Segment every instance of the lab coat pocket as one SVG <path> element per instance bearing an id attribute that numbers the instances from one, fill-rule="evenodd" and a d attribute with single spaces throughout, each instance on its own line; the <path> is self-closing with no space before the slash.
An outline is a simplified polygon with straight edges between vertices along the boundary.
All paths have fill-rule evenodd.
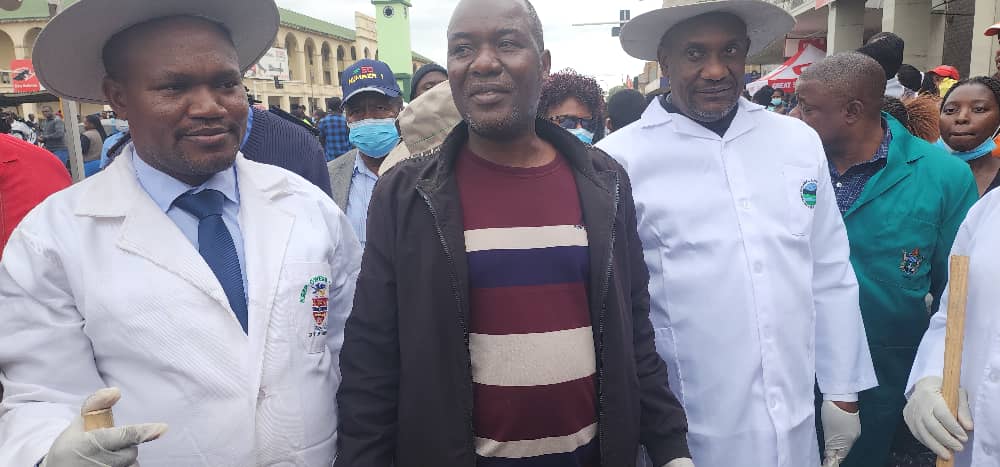
<path id="1" fill-rule="evenodd" d="M 791 234 L 795 236 L 806 236 L 811 230 L 818 193 L 819 184 L 817 178 L 817 169 L 786 165 L 782 169 L 783 174 L 782 189 L 788 202 L 787 211 L 787 226 Z"/>
<path id="2" fill-rule="evenodd" d="M 306 354 L 319 354 L 325 350 L 328 331 L 327 320 L 329 306 L 330 270 L 329 264 L 325 262 L 293 263 L 286 265 L 283 279 L 285 299 L 292 316 L 290 322 L 292 326 L 293 341 L 303 344 Z"/>

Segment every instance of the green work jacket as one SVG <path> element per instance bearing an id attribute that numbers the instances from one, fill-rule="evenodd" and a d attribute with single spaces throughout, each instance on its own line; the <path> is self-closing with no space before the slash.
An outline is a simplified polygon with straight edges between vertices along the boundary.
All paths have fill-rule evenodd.
<path id="1" fill-rule="evenodd" d="M 860 287 L 860 305 L 879 386 L 860 394 L 862 434 L 843 466 L 884 467 L 896 431 L 901 425 L 905 386 L 920 341 L 928 326 L 929 316 L 925 298 L 929 292 L 937 300 L 946 285 L 949 254 L 957 231 L 968 210 L 978 199 L 977 187 L 968 164 L 910 133 L 895 118 L 883 113 L 892 135 L 886 166 L 868 181 L 859 198 L 844 215 L 851 251 L 851 259 Z"/>

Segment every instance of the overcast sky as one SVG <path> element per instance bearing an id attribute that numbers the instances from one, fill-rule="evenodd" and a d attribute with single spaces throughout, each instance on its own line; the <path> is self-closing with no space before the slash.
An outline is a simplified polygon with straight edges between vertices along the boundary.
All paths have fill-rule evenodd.
<path id="1" fill-rule="evenodd" d="M 629 57 L 621 48 L 617 38 L 611 37 L 611 26 L 574 27 L 573 24 L 618 21 L 620 9 L 631 9 L 633 17 L 663 4 L 658 0 L 532 0 L 543 23 L 546 46 L 552 52 L 553 72 L 568 67 L 596 78 L 606 89 L 623 83 L 626 75 L 634 76 L 642 72 L 643 62 Z M 415 51 L 445 65 L 447 45 L 445 33 L 452 11 L 459 0 L 411 0 L 411 41 Z M 276 0 L 280 6 L 343 26 L 354 29 L 354 12 L 359 11 L 375 17 L 375 9 L 370 0 Z"/>

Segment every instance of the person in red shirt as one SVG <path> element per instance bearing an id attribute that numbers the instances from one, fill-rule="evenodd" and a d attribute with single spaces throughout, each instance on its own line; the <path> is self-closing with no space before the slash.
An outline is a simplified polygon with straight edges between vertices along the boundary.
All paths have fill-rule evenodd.
<path id="1" fill-rule="evenodd" d="M 69 186 L 71 182 L 71 178 L 62 163 L 48 151 L 6 134 L 0 134 L 0 259 L 7 241 L 18 223 L 37 205 L 46 199 L 49 195 Z"/>

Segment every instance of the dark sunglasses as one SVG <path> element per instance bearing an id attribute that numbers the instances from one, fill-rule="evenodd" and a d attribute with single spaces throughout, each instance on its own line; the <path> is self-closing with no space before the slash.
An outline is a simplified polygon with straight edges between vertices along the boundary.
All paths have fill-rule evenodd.
<path id="1" fill-rule="evenodd" d="M 550 117 L 550 120 L 565 129 L 575 129 L 578 125 L 590 131 L 594 131 L 595 118 L 584 119 L 584 118 L 568 115 L 561 115 Z"/>

